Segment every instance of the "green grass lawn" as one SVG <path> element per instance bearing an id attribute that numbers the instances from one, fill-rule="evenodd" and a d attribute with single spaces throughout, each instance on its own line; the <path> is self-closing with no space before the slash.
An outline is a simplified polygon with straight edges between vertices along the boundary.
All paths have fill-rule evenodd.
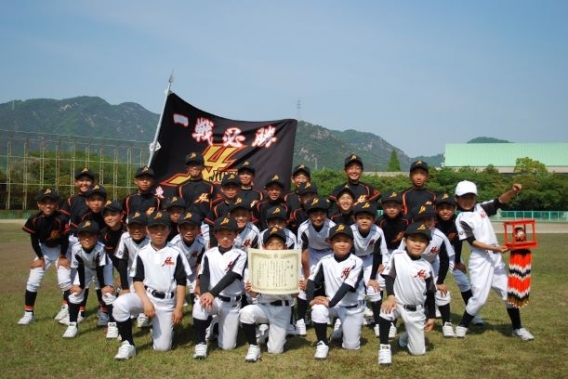
<path id="1" fill-rule="evenodd" d="M 18 326 L 17 321 L 22 316 L 25 286 L 33 253 L 26 234 L 15 224 L 0 224 L 0 283 L 2 290 L 0 325 L 0 352 L 2 368 L 0 376 L 4 378 L 198 378 L 405 378 L 568 378 L 568 280 L 565 247 L 567 240 L 565 234 L 539 234 L 539 248 L 533 251 L 533 265 L 531 303 L 522 310 L 523 324 L 536 336 L 534 341 L 524 342 L 510 336 L 511 329 L 504 306 L 493 293 L 481 313 L 486 322 L 484 327 L 471 327 L 466 340 L 443 339 L 439 320 L 435 331 L 427 334 L 427 355 L 420 357 L 414 357 L 395 347 L 393 351 L 393 366 L 380 368 L 377 363 L 378 342 L 370 328 L 365 327 L 362 334 L 362 348 L 358 351 L 346 351 L 341 349 L 340 343 L 332 343 L 329 358 L 325 361 L 314 361 L 315 337 L 313 330 L 309 328 L 307 338 L 294 337 L 288 340 L 285 354 L 275 356 L 266 353 L 264 347 L 261 361 L 253 364 L 243 362 L 247 347 L 241 334 L 238 346 L 234 351 L 222 351 L 211 345 L 209 357 L 203 361 L 193 360 L 194 335 L 191 325 L 191 307 L 187 308 L 183 324 L 175 330 L 174 350 L 164 353 L 153 352 L 149 331 L 134 330 L 138 354 L 133 360 L 118 362 L 113 359 L 120 342 L 105 340 L 105 330 L 96 326 L 96 297 L 93 290 L 89 299 L 87 320 L 80 324 L 80 335 L 70 341 L 62 338 L 65 327 L 52 320 L 60 307 L 61 295 L 57 288 L 55 271 L 50 269 L 39 292 L 36 307 L 36 322 L 28 326 Z M 465 307 L 450 275 L 448 282 L 453 295 L 452 314 L 454 325 L 458 322 Z"/>

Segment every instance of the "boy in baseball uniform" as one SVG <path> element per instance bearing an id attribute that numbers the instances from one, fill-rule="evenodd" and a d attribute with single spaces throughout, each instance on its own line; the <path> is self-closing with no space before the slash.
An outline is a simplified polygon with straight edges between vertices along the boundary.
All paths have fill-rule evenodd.
<path id="1" fill-rule="evenodd" d="M 502 259 L 502 254 L 508 251 L 507 247 L 499 244 L 488 216 L 494 215 L 501 206 L 509 201 L 520 192 L 523 187 L 519 184 L 514 184 L 510 190 L 493 200 L 477 203 L 477 186 L 473 182 L 465 180 L 457 184 L 455 192 L 455 199 L 460 211 L 456 219 L 456 226 L 460 240 L 467 240 L 472 250 L 468 263 L 473 295 L 469 300 L 461 320 L 456 330 L 456 337 L 465 338 L 470 323 L 486 302 L 491 288 L 502 298 L 513 327 L 512 335 L 526 341 L 533 340 L 534 336 L 522 326 L 519 308 L 515 308 L 507 302 L 507 295 L 508 277 L 505 265 Z"/>
<path id="2" fill-rule="evenodd" d="M 147 317 L 152 319 L 152 331 L 153 349 L 157 351 L 171 351 L 174 325 L 181 323 L 183 314 L 183 305 L 185 297 L 188 272 L 188 267 L 184 261 L 182 252 L 167 242 L 170 225 L 169 215 L 163 211 L 155 211 L 148 216 L 147 232 L 151 242 L 139 251 L 134 262 L 132 279 L 135 292 L 122 295 L 117 298 L 113 307 L 113 314 L 123 341 L 114 359 L 127 360 L 135 356 L 136 352 L 133 337 L 131 316 L 143 312 Z"/>
<path id="3" fill-rule="evenodd" d="M 29 277 L 26 285 L 25 298 L 25 314 L 17 323 L 21 325 L 28 325 L 34 321 L 34 307 L 39 287 L 47 269 L 53 264 L 57 268 L 58 281 L 60 288 L 64 293 L 64 298 L 68 297 L 71 284 L 69 262 L 67 255 L 69 241 L 68 236 L 68 221 L 64 214 L 58 211 L 59 196 L 56 190 L 52 188 L 44 188 L 38 192 L 36 199 L 39 212 L 28 219 L 23 227 L 24 231 L 30 234 L 31 244 L 36 256 L 31 264 Z"/>
<path id="4" fill-rule="evenodd" d="M 417 207 L 427 203 L 434 204 L 437 195 L 432 191 L 426 188 L 427 183 L 429 176 L 429 168 L 427 163 L 422 160 L 417 160 L 412 163 L 410 167 L 409 177 L 412 183 L 412 187 L 402 192 L 402 196 L 401 196 L 403 208 L 403 213 L 407 214 Z"/>
<path id="5" fill-rule="evenodd" d="M 312 320 L 318 342 L 316 346 L 315 359 L 321 360 L 328 358 L 329 346 L 326 333 L 328 317 L 338 317 L 341 321 L 343 331 L 342 348 L 350 350 L 358 350 L 360 346 L 360 335 L 363 322 L 365 303 L 365 286 L 363 280 L 364 271 L 362 259 L 352 254 L 353 242 L 353 233 L 351 228 L 343 223 L 331 227 L 329 234 L 329 242 L 332 250 L 332 254 L 322 257 L 310 274 L 306 290 L 306 298 L 311 307 Z M 325 287 L 325 295 L 315 295 L 316 288 Z"/>
<path id="6" fill-rule="evenodd" d="M 380 335 L 380 343 L 378 361 L 379 365 L 388 365 L 392 364 L 391 347 L 389 343 L 388 332 L 392 321 L 401 317 L 405 324 L 406 330 L 399 339 L 399 345 L 403 348 L 407 347 L 411 355 L 423 355 L 426 351 L 424 332 L 432 329 L 435 322 L 435 289 L 432 267 L 422 256 L 431 239 L 431 231 L 425 223 L 413 223 L 406 229 L 404 238 L 405 248 L 400 250 L 395 250 L 381 275 L 385 278 L 385 284 L 387 297 L 383 302 L 379 319 Z"/>
<path id="7" fill-rule="evenodd" d="M 270 354 L 279 354 L 283 352 L 286 339 L 287 331 L 291 315 L 291 306 L 293 302 L 293 298 L 291 294 L 281 295 L 271 295 L 255 292 L 252 287 L 251 282 L 247 280 L 245 284 L 245 289 L 251 297 L 256 298 L 256 302 L 241 309 L 239 319 L 247 341 L 249 344 L 249 348 L 245 357 L 245 361 L 250 362 L 256 362 L 261 357 L 261 351 L 257 341 L 256 328 L 257 324 L 269 324 L 267 349 Z M 264 234 L 262 246 L 266 250 L 286 250 L 286 236 L 283 230 L 276 227 L 268 229 Z"/>
<path id="8" fill-rule="evenodd" d="M 204 254 L 200 268 L 199 276 L 200 296 L 196 297 L 192 311 L 194 328 L 196 333 L 195 359 L 206 359 L 208 351 L 208 346 L 206 340 L 206 332 L 211 320 L 211 315 L 217 315 L 219 333 L 217 341 L 220 348 L 227 350 L 235 348 L 238 331 L 239 313 L 243 291 L 243 286 L 242 282 L 247 258 L 245 252 L 233 246 L 237 233 L 238 228 L 235 219 L 228 217 L 216 219 L 213 230 L 219 245 L 208 250 Z"/>
<path id="9" fill-rule="evenodd" d="M 70 289 L 69 302 L 69 323 L 67 328 L 63 335 L 63 338 L 72 338 L 76 337 L 79 331 L 77 322 L 81 304 L 83 303 L 86 290 L 95 277 L 100 285 L 102 294 L 102 298 L 105 303 L 105 309 L 112 313 L 112 304 L 116 298 L 114 295 L 113 280 L 113 269 L 112 264 L 107 255 L 104 244 L 98 241 L 100 229 L 96 221 L 83 221 L 77 227 L 77 233 L 78 243 L 73 246 L 72 251 L 72 256 L 71 267 L 74 274 L 73 284 Z M 111 314 L 108 321 L 107 338 L 114 339 L 118 337 L 118 330 Z"/>

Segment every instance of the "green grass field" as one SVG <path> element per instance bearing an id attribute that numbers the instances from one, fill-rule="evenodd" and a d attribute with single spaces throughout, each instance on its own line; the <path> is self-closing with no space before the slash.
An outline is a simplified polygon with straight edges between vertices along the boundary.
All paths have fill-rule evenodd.
<path id="1" fill-rule="evenodd" d="M 191 325 L 191 306 L 187 309 L 183 324 L 175 332 L 174 348 L 171 352 L 159 353 L 153 351 L 149 331 L 134 330 L 138 354 L 134 359 L 120 363 L 112 359 L 119 346 L 119 341 L 106 341 L 104 329 L 96 327 L 96 297 L 93 292 L 89 299 L 87 320 L 80 324 L 80 335 L 70 341 L 62 338 L 65 327 L 52 320 L 60 307 L 61 295 L 57 288 L 55 271 L 50 269 L 39 292 L 36 307 L 36 322 L 28 326 L 18 326 L 17 321 L 22 316 L 25 286 L 33 253 L 26 234 L 15 224 L 0 224 L 0 283 L 2 291 L 0 326 L 1 377 L 8 378 L 171 378 L 376 378 L 568 378 L 568 321 L 568 279 L 565 246 L 568 241 L 565 234 L 539 234 L 539 248 L 533 251 L 533 265 L 531 303 L 522 310 L 523 324 L 536 336 L 534 341 L 526 342 L 510 337 L 511 329 L 504 307 L 494 293 L 481 313 L 487 324 L 483 327 L 471 327 L 466 340 L 442 339 L 440 320 L 435 331 L 427 334 L 427 355 L 420 357 L 414 357 L 395 347 L 393 351 L 393 366 L 380 368 L 377 363 L 378 342 L 370 328 L 364 328 L 362 335 L 362 348 L 358 351 L 346 351 L 341 349 L 340 343 L 332 343 L 329 358 L 325 361 L 314 361 L 315 337 L 313 330 L 309 328 L 307 338 L 294 337 L 288 340 L 285 354 L 273 356 L 263 350 L 262 359 L 255 364 L 244 363 L 247 348 L 241 334 L 237 350 L 222 351 L 211 345 L 209 357 L 203 361 L 193 360 L 194 335 Z M 463 303 L 451 278 L 449 284 L 453 295 L 452 314 L 454 325 L 458 322 L 463 311 Z"/>

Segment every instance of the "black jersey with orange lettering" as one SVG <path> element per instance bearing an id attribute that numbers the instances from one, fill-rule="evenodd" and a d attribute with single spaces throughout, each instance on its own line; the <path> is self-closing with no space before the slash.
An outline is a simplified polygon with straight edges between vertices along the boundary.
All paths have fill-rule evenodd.
<path id="1" fill-rule="evenodd" d="M 266 211 L 270 208 L 276 206 L 282 206 L 286 209 L 287 219 L 289 218 L 289 211 L 287 206 L 285 202 L 282 198 L 279 198 L 275 201 L 270 200 L 270 198 L 266 198 L 258 203 L 253 209 L 253 223 L 261 230 L 265 230 L 268 226 L 266 219 Z"/>
<path id="2" fill-rule="evenodd" d="M 337 195 L 343 191 L 347 186 L 350 190 L 355 196 L 355 204 L 366 201 L 373 202 L 377 202 L 381 194 L 379 190 L 376 189 L 372 186 L 363 182 L 359 182 L 355 183 L 349 181 L 334 188 L 332 192 L 329 196 L 329 198 L 332 202 L 333 210 L 336 210 Z"/>
<path id="3" fill-rule="evenodd" d="M 354 224 L 355 223 L 353 211 L 352 211 L 348 213 L 344 213 L 340 211 L 336 211 L 338 212 L 333 213 L 329 218 L 334 222 L 337 224 L 344 224 L 348 226 L 350 226 Z"/>
<path id="4" fill-rule="evenodd" d="M 178 195 L 185 200 L 187 208 L 193 209 L 199 213 L 202 219 L 206 218 L 210 212 L 212 203 L 219 197 L 217 189 L 213 183 L 202 179 L 196 180 L 189 180 L 178 186 Z"/>
<path id="5" fill-rule="evenodd" d="M 375 223 L 382 229 L 385 236 L 385 240 L 389 251 L 393 251 L 393 250 L 398 248 L 404 236 L 404 233 L 409 223 L 407 219 L 400 215 L 395 218 L 390 218 L 383 215 L 379 217 Z"/>
<path id="6" fill-rule="evenodd" d="M 72 219 L 81 215 L 85 213 L 88 209 L 86 202 L 87 197 L 85 193 L 78 193 L 67 198 L 63 203 L 60 208 L 60 212 L 64 214 L 68 219 Z"/>
<path id="7" fill-rule="evenodd" d="M 41 258 L 43 254 L 39 245 L 42 244 L 50 248 L 61 246 L 61 256 L 66 253 L 68 245 L 68 238 L 69 226 L 67 217 L 62 213 L 56 210 L 53 215 L 47 216 L 40 212 L 32 216 L 28 219 L 23 227 L 23 230 L 31 235 L 32 241 L 32 246 L 37 256 Z"/>
<path id="8" fill-rule="evenodd" d="M 428 189 L 424 188 L 413 188 L 406 189 L 401 195 L 402 199 L 403 211 L 406 216 L 409 212 L 415 208 L 428 203 L 434 206 L 437 196 L 434 192 Z"/>
<path id="9" fill-rule="evenodd" d="M 140 193 L 138 192 L 133 194 L 128 195 L 123 201 L 122 206 L 125 218 L 131 214 L 137 212 L 149 214 L 155 210 L 159 210 L 161 205 L 160 199 L 150 192 L 144 193 Z"/>

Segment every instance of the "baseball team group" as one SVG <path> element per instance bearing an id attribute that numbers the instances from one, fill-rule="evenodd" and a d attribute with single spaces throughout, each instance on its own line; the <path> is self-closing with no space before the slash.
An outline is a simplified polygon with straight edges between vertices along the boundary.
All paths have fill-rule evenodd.
<path id="1" fill-rule="evenodd" d="M 154 351 L 171 350 L 174 327 L 182 321 L 185 307 L 191 307 L 195 359 L 206 359 L 213 340 L 223 350 L 235 349 L 240 328 L 248 345 L 245 362 L 258 362 L 263 348 L 270 354 L 283 354 L 288 336 L 305 336 L 310 325 L 316 334 L 315 359 L 327 359 L 331 340 L 339 340 L 343 349 L 356 350 L 361 348 L 360 334 L 365 324 L 372 327 L 378 340 L 378 365 L 392 365 L 391 340 L 414 355 L 426 354 L 425 332 L 435 330 L 436 319 L 441 319 L 441 332 L 445 338 L 465 338 L 471 325 L 484 325 L 480 313 L 492 288 L 503 300 L 512 325 L 512 336 L 527 342 L 535 338 L 522 324 L 519 308 L 507 302 L 508 272 L 502 257 L 510 248 L 499 243 L 489 218 L 523 189 L 519 183 L 493 200 L 477 202 L 477 184 L 466 180 L 456 183 L 454 193 L 436 194 L 428 189 L 429 166 L 419 159 L 410 166 L 411 187 L 403 192 L 378 190 L 360 180 L 364 169 L 363 159 L 355 153 L 347 156 L 344 163 L 346 181 L 324 197 L 319 193 L 308 166 L 300 163 L 292 172 L 293 191 L 287 193 L 282 173 L 274 173 L 260 189 L 254 185 L 255 167 L 247 160 L 216 184 L 203 179 L 204 157 L 197 151 L 186 155 L 187 180 L 178 187 L 176 195 L 163 199 L 155 192 L 155 172 L 147 166 L 138 169 L 133 180 L 138 190 L 121 201 L 109 200 L 105 189 L 86 166 L 75 173 L 76 193 L 62 200 L 55 188 L 42 188 L 37 195 L 38 212 L 27 220 L 22 230 L 29 233 L 34 254 L 25 291 L 25 312 L 18 325 L 34 323 L 34 304 L 43 277 L 50 266 L 55 267 L 63 304 L 55 319 L 67 327 L 62 338 L 77 338 L 92 282 L 98 299 L 98 325 L 106 328 L 106 338 L 121 340 L 115 360 L 127 360 L 136 356 L 132 326 L 151 328 Z M 297 292 L 281 295 L 257 292 L 251 282 L 252 273 L 247 266 L 248 248 L 268 250 L 301 249 L 301 269 Z M 451 296 L 446 283 L 451 275 L 466 307 L 459 324 L 453 326 L 450 315 Z M 462 259 L 462 246 L 470 246 L 469 262 L 466 267 Z"/>

